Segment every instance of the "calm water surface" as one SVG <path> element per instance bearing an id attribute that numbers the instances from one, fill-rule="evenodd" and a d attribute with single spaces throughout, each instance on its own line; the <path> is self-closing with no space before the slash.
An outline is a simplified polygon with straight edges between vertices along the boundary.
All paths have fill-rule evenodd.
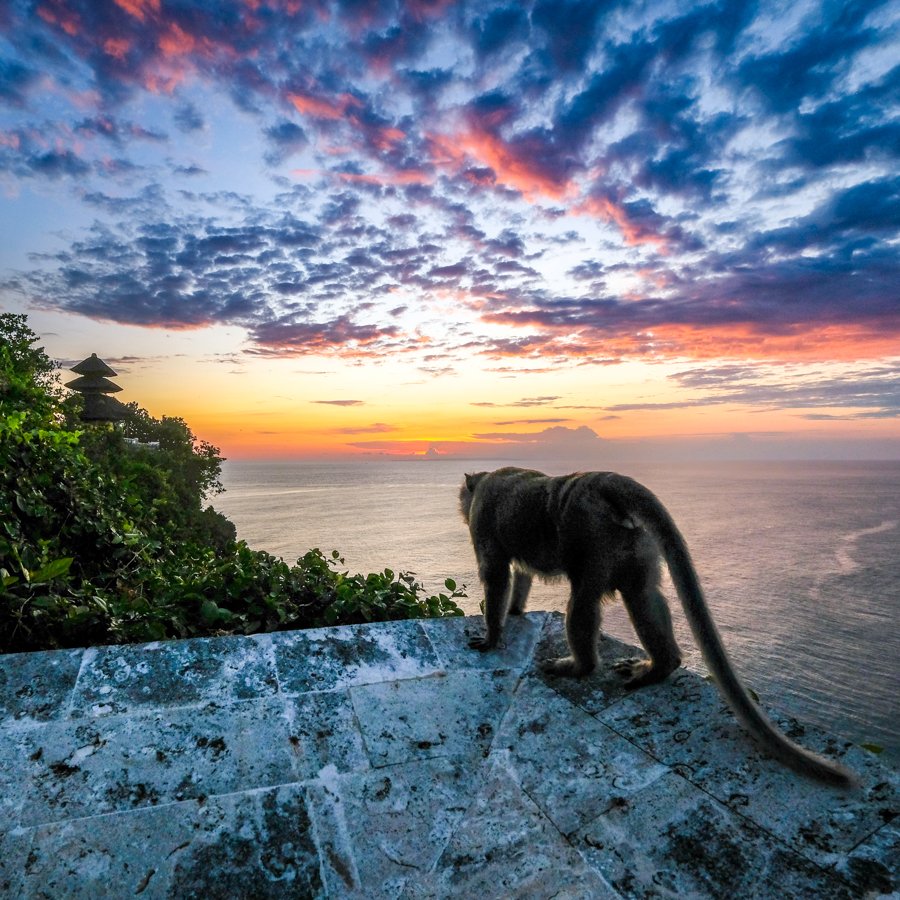
<path id="1" fill-rule="evenodd" d="M 900 762 L 900 634 L 896 626 L 900 583 L 900 463 L 726 463 L 695 465 L 682 464 L 618 468 L 649 486 L 669 508 L 687 540 L 724 639 L 744 679 L 766 700 L 851 740 L 881 744 L 890 760 Z M 497 468 L 498 462 L 434 461 L 407 462 L 285 463 L 226 462 L 222 470 L 226 491 L 213 504 L 235 522 L 240 537 L 251 545 L 293 561 L 311 547 L 340 550 L 352 571 L 414 571 L 430 592 L 440 590 L 447 576 L 468 587 L 467 612 L 477 613 L 481 595 L 468 534 L 456 507 L 463 472 Z M 529 604 L 531 609 L 564 609 L 567 597 L 565 584 L 536 585 Z M 605 612 L 604 627 L 612 635 L 637 642 L 621 603 Z M 703 667 L 676 599 L 673 605 L 677 633 L 689 666 Z M 548 463 L 534 466 L 555 474 L 587 466 Z"/>

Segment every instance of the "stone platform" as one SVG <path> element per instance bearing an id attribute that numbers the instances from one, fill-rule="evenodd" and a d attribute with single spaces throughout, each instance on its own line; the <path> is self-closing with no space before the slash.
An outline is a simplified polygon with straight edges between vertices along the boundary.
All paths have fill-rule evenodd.
<path id="1" fill-rule="evenodd" d="M 0 896 L 14 898 L 136 897 L 583 898 L 675 896 L 745 898 L 844 898 L 887 895 L 896 890 L 900 835 L 896 822 L 898 773 L 862 749 L 775 716 L 796 741 L 841 760 L 861 774 L 862 788 L 844 792 L 806 781 L 756 752 L 707 680 L 683 669 L 664 684 L 627 695 L 607 669 L 580 682 L 542 676 L 533 660 L 563 652 L 561 616 L 534 612 L 510 623 L 503 649 L 484 655 L 466 649 L 467 637 L 481 629 L 480 618 L 414 621 L 274 634 L 0 656 Z M 627 646 L 607 638 L 602 645 L 605 660 L 634 654 Z"/>

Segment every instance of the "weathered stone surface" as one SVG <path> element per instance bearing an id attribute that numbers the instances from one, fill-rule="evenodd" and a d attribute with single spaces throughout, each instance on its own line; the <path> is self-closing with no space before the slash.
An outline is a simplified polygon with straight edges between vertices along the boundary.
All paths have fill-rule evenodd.
<path id="1" fill-rule="evenodd" d="M 17 822 L 27 825 L 155 805 L 230 791 L 235 783 L 250 789 L 297 780 L 282 701 L 277 697 L 220 706 L 211 703 L 202 708 L 172 709 L 129 716 L 113 716 L 55 722 L 42 729 L 18 729 L 0 733 L 0 751 L 9 762 L 0 771 L 0 797 L 17 797 Z"/>
<path id="2" fill-rule="evenodd" d="M 496 650 L 488 653 L 473 652 L 468 643 L 471 638 L 483 636 L 484 630 L 483 621 L 478 617 L 423 620 L 422 625 L 436 651 L 442 667 L 449 669 L 482 669 L 495 670 L 507 668 L 520 670 L 530 665 L 536 643 L 541 636 L 547 613 L 537 612 L 524 616 L 513 616 L 509 617 L 500 645 Z"/>
<path id="3" fill-rule="evenodd" d="M 900 819 L 894 818 L 892 822 L 883 826 L 866 840 L 853 849 L 847 857 L 838 860 L 835 866 L 836 871 L 852 885 L 859 896 L 874 896 L 897 891 L 900 872 Z"/>
<path id="4" fill-rule="evenodd" d="M 351 695 L 372 765 L 376 767 L 435 757 L 487 757 L 501 719 L 513 696 L 518 676 L 505 670 L 496 672 L 466 671 L 447 674 L 441 673 L 428 678 L 378 683 L 351 689 Z"/>
<path id="5" fill-rule="evenodd" d="M 285 712 L 288 730 L 288 739 L 295 756 L 295 767 L 300 779 L 312 778 L 328 765 L 343 773 L 369 769 L 368 758 L 348 691 L 333 691 L 303 695 L 285 700 Z"/>
<path id="6" fill-rule="evenodd" d="M 98 817 L 88 820 L 75 820 L 35 829 L 33 845 L 22 877 L 23 896 L 39 898 L 87 898 L 139 896 L 151 898 L 192 897 L 305 897 L 324 896 L 316 851 L 302 786 L 286 786 L 269 790 L 244 792 L 212 799 L 204 803 L 193 801 L 143 811 Z"/>
<path id="7" fill-rule="evenodd" d="M 668 770 L 591 716 L 561 697 L 537 679 L 528 677 L 520 686 L 493 745 L 492 758 L 499 765 L 505 767 L 560 831 L 566 836 L 599 813 L 663 776 Z"/>
<path id="8" fill-rule="evenodd" d="M 779 717 L 779 724 L 804 746 L 845 760 L 862 777 L 859 791 L 839 792 L 805 780 L 760 754 L 721 701 L 713 685 L 684 670 L 660 685 L 629 694 L 608 663 L 636 652 L 618 641 L 602 641 L 602 669 L 585 680 L 559 679 L 541 673 L 538 660 L 565 652 L 561 616 L 541 613 L 511 620 L 502 647 L 485 654 L 468 649 L 468 638 L 482 630 L 481 619 L 389 623 L 245 638 L 223 638 L 0 658 L 0 898 L 61 897 L 536 897 L 879 897 L 898 891 L 897 770 L 834 737 Z"/>
<path id="9" fill-rule="evenodd" d="M 11 831 L 4 833 L 0 830 L 0 897 L 18 898 L 24 894 L 21 884 L 23 871 L 27 860 L 33 836 L 30 829 L 16 828 Z"/>
<path id="10" fill-rule="evenodd" d="M 375 682 L 420 677 L 436 671 L 441 667 L 436 655 L 419 621 L 384 622 L 376 628 L 369 626 L 350 626 L 273 634 L 272 639 L 280 686 L 283 693 L 290 695 L 311 691 L 330 690 Z"/>
<path id="11" fill-rule="evenodd" d="M 73 698 L 73 713 L 96 716 L 132 712 L 140 709 L 192 705 L 205 701 L 226 702 L 275 694 L 277 687 L 268 636 L 226 637 L 177 641 L 139 645 L 92 648 L 86 650 Z"/>
<path id="12" fill-rule="evenodd" d="M 678 775 L 671 772 L 638 793 L 622 798 L 580 832 L 576 843 L 588 861 L 598 869 L 624 897 L 643 897 L 657 895 L 727 898 L 743 897 L 806 897 L 851 898 L 851 888 L 776 841 L 752 823 L 730 811 Z"/>
<path id="13" fill-rule="evenodd" d="M 359 897 L 363 900 L 397 897 L 408 879 L 433 867 L 475 794 L 481 778 L 481 771 L 470 764 L 441 759 L 432 759 L 363 774 L 329 777 L 327 772 L 310 789 L 310 803 L 314 812 L 320 845 L 325 883 L 331 897 Z"/>
<path id="14" fill-rule="evenodd" d="M 41 722 L 62 717 L 67 712 L 84 652 L 80 650 L 68 650 L 0 655 L 0 724 L 12 720 Z"/>
<path id="15" fill-rule="evenodd" d="M 634 693 L 598 715 L 600 720 L 719 800 L 781 838 L 813 861 L 831 865 L 840 854 L 845 854 L 898 812 L 896 773 L 884 773 L 873 755 L 821 734 L 786 717 L 778 719 L 779 726 L 796 742 L 845 763 L 864 777 L 861 790 L 839 790 L 801 777 L 761 752 L 738 723 L 711 684 L 682 669 L 664 683 Z"/>
<path id="16" fill-rule="evenodd" d="M 433 872 L 411 878 L 402 896 L 411 899 L 462 897 L 470 898 L 523 897 L 535 900 L 546 898 L 614 898 L 618 895 L 596 870 L 592 869 L 512 779 L 498 772 L 488 781 L 455 831 L 448 846 L 439 859 Z"/>

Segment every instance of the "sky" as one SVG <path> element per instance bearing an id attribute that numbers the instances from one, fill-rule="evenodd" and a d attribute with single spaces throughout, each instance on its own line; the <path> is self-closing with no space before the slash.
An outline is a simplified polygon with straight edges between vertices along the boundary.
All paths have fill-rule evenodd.
<path id="1" fill-rule="evenodd" d="M 155 415 L 178 415 L 230 458 L 587 456 L 595 459 L 900 458 L 900 5 L 896 2 L 534 0 L 530 2 L 255 0 L 5 0 L 0 12 L 0 312 L 25 312 L 42 345 L 64 370 L 94 351 L 117 370 L 122 401 L 135 401 Z"/>

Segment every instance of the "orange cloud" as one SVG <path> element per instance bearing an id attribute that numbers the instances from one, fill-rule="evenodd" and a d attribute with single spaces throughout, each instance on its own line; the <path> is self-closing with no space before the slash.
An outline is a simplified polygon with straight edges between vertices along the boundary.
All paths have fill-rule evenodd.
<path id="1" fill-rule="evenodd" d="M 488 167 L 494 172 L 496 183 L 518 190 L 529 201 L 540 195 L 558 201 L 567 195 L 568 187 L 533 165 L 529 160 L 519 155 L 500 138 L 486 131 L 470 128 L 452 136 L 432 135 L 428 138 L 435 164 L 457 172 L 468 167 L 469 163 Z"/>
<path id="2" fill-rule="evenodd" d="M 900 325 L 889 323 L 876 324 L 830 325 L 800 324 L 773 333 L 753 324 L 713 325 L 708 327 L 664 323 L 642 330 L 608 332 L 562 323 L 556 328 L 536 311 L 526 312 L 482 312 L 481 318 L 489 323 L 539 328 L 540 333 L 484 342 L 482 352 L 491 357 L 564 358 L 580 358 L 592 362 L 608 362 L 626 358 L 715 360 L 719 359 L 764 360 L 775 362 L 846 362 L 895 356 L 900 345 Z"/>
<path id="3" fill-rule="evenodd" d="M 378 130 L 372 137 L 372 141 L 378 150 L 386 151 L 392 149 L 396 144 L 403 140 L 406 136 L 405 132 L 394 127 L 386 127 Z"/>
<path id="4" fill-rule="evenodd" d="M 131 46 L 130 40 L 122 38 L 108 38 L 103 45 L 104 51 L 109 55 L 121 61 L 124 59 Z"/>
<path id="5" fill-rule="evenodd" d="M 70 11 L 63 8 L 58 11 L 53 10 L 49 6 L 43 5 L 38 8 L 37 13 L 43 20 L 49 24 L 58 26 L 70 36 L 76 36 L 80 31 L 80 21 L 76 13 Z"/>
<path id="6" fill-rule="evenodd" d="M 424 184 L 430 183 L 430 179 L 425 173 L 415 170 L 405 170 L 401 171 L 381 174 L 367 174 L 345 173 L 341 172 L 335 173 L 340 180 L 350 183 L 362 183 L 379 185 L 392 184 L 390 185 Z"/>
<path id="7" fill-rule="evenodd" d="M 292 92 L 287 94 L 287 98 L 301 114 L 321 119 L 336 120 L 344 117 L 351 106 L 360 107 L 360 101 L 351 95 L 345 94 L 339 96 L 336 101 L 331 101 L 303 93 Z"/>
<path id="8" fill-rule="evenodd" d="M 571 209 L 571 213 L 576 214 L 584 214 L 596 216 L 615 223 L 621 231 L 626 242 L 630 247 L 642 244 L 653 244 L 663 251 L 667 251 L 669 246 L 666 238 L 631 220 L 622 206 L 618 205 L 608 198 L 601 198 L 591 197 Z"/>
<path id="9" fill-rule="evenodd" d="M 774 361 L 851 361 L 896 356 L 900 340 L 900 326 L 859 323 L 850 325 L 796 325 L 777 333 L 768 332 L 762 328 L 747 324 L 701 328 L 678 325 L 664 325 L 653 329 L 646 339 L 656 354 L 668 356 L 685 356 L 697 359 L 735 358 L 740 359 L 764 359 Z"/>
<path id="10" fill-rule="evenodd" d="M 159 38 L 158 45 L 161 52 L 167 57 L 184 56 L 193 53 L 197 48 L 197 41 L 193 36 L 186 32 L 175 23 L 172 23 L 167 31 Z"/>
<path id="11" fill-rule="evenodd" d="M 407 0 L 406 8 L 413 17 L 420 22 L 428 18 L 435 18 L 441 15 L 455 0 Z"/>
<path id="12" fill-rule="evenodd" d="M 143 22 L 148 11 L 155 14 L 160 13 L 160 0 L 113 0 L 123 10 Z"/>

